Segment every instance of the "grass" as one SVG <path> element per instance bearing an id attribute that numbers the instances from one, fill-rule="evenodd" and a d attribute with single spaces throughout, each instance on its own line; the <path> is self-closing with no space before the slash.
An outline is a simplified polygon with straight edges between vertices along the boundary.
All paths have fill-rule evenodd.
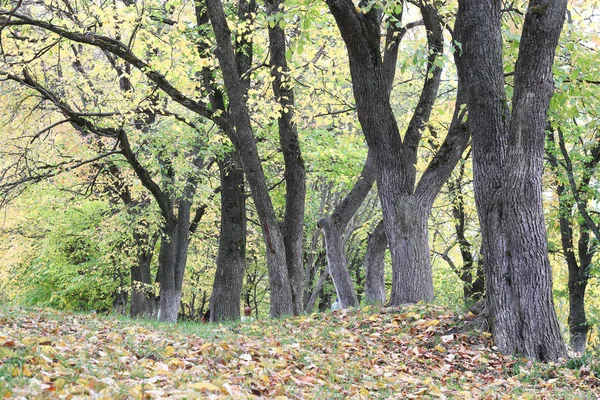
<path id="1" fill-rule="evenodd" d="M 58 312 L 54 310 L 0 306 L 0 397 L 49 398 L 72 396 L 87 398 L 244 398 L 261 396 L 272 398 L 457 398 L 471 399 L 500 398 L 596 399 L 600 394 L 597 361 L 587 356 L 560 365 L 529 363 L 525 360 L 501 355 L 493 350 L 489 337 L 472 327 L 471 316 L 431 305 L 415 305 L 398 309 L 368 308 L 330 312 L 277 320 L 263 319 L 248 323 L 208 324 L 182 323 L 174 325 L 112 316 Z"/>

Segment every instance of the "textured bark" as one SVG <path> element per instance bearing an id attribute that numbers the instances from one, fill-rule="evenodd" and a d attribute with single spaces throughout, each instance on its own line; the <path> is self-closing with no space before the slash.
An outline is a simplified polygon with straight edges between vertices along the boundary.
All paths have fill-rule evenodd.
<path id="1" fill-rule="evenodd" d="M 358 301 L 354 285 L 347 267 L 347 261 L 342 238 L 342 233 L 337 226 L 333 225 L 329 219 L 319 220 L 319 226 L 322 230 L 324 235 L 326 251 L 326 255 L 328 264 L 328 271 L 332 276 L 338 299 L 342 308 L 353 307 L 358 306 Z"/>
<path id="2" fill-rule="evenodd" d="M 525 19 L 518 59 L 515 68 L 514 94 L 512 100 L 512 118 L 509 114 L 504 86 L 500 13 L 500 0 L 461 0 L 459 4 L 458 24 L 463 31 L 462 44 L 469 90 L 468 102 L 470 130 L 475 133 L 472 143 L 473 153 L 475 194 L 482 233 L 487 309 L 495 343 L 503 353 L 518 353 L 540 360 L 556 360 L 566 354 L 552 300 L 552 275 L 548 257 L 545 227 L 542 208 L 541 181 L 547 108 L 553 89 L 551 70 L 554 54 L 564 17 L 566 0 L 546 1 L 531 1 Z"/>
<path id="3" fill-rule="evenodd" d="M 383 224 L 381 220 L 370 235 L 368 239 L 367 251 L 365 257 L 365 278 L 366 282 L 365 293 L 365 299 L 367 303 L 375 304 L 376 303 L 385 303 L 386 297 L 384 260 L 385 252 L 388 243 Z"/>
<path id="4" fill-rule="evenodd" d="M 231 35 L 222 5 L 219 0 L 207 0 L 206 4 L 209 17 L 214 31 L 217 44 L 216 54 L 220 64 L 229 101 L 230 112 L 228 116 L 233 126 L 221 122 L 221 126 L 232 141 L 239 153 L 260 221 L 265 244 L 270 286 L 270 313 L 274 318 L 294 312 L 291 287 L 288 274 L 284 239 L 275 214 L 253 134 L 250 118 L 244 95 L 245 91 L 237 67 L 231 40 Z"/>
<path id="5" fill-rule="evenodd" d="M 234 158 L 220 163 L 221 195 L 221 220 L 217 266 L 213 286 L 210 308 L 211 312 L 210 317 L 211 322 L 217 322 L 229 320 L 240 321 L 241 298 L 245 266 L 246 246 L 246 225 L 244 179 L 243 170 Z"/>
<path id="6" fill-rule="evenodd" d="M 295 112 L 294 93 L 289 76 L 289 70 L 286 59 L 286 40 L 284 31 L 278 23 L 273 26 L 268 25 L 271 75 L 273 79 L 273 92 L 283 111 L 278 119 L 279 137 L 285 165 L 286 201 L 285 212 L 282 228 L 285 244 L 287 267 L 292 293 L 294 314 L 299 315 L 303 310 L 303 296 L 304 272 L 302 255 L 303 247 L 303 236 L 306 184 L 306 174 L 298 137 L 297 127 L 293 121 Z M 283 4 L 283 0 L 265 0 L 267 16 L 272 16 L 281 11 L 279 7 Z"/>
<path id="7" fill-rule="evenodd" d="M 325 271 L 321 275 L 311 294 L 306 306 L 305 307 L 305 313 L 311 313 L 321 292 L 329 274 L 328 267 L 325 267 Z"/>
<path id="8" fill-rule="evenodd" d="M 376 6 L 366 13 L 357 11 L 351 0 L 328 0 L 327 4 L 336 21 L 347 48 L 357 112 L 369 149 L 373 154 L 377 171 L 377 184 L 383 212 L 383 219 L 392 258 L 393 275 L 391 305 L 395 305 L 423 300 L 430 302 L 433 298 L 433 286 L 428 244 L 427 221 L 433 201 L 459 158 L 469 136 L 465 129 L 455 129 L 452 135 L 448 134 L 445 142 L 416 187 L 416 173 L 417 153 L 423 130 L 431 112 L 440 82 L 441 70 L 434 61 L 443 51 L 442 31 L 436 9 L 427 3 L 420 6 L 427 35 L 429 53 L 426 77 L 419 101 L 402 140 L 390 103 L 389 91 L 391 86 L 385 72 L 380 47 L 380 12 Z"/>

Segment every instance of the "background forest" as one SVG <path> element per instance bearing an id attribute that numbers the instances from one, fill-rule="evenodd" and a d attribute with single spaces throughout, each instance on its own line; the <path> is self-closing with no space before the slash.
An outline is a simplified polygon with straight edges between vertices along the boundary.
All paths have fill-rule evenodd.
<path id="1" fill-rule="evenodd" d="M 227 1 L 185 1 L 2 0 L 0 15 L 0 192 L 3 207 L 0 229 L 0 301 L 76 310 L 113 311 L 137 317 L 199 321 L 210 307 L 210 321 L 237 320 L 247 305 L 255 318 L 329 310 L 336 299 L 343 308 L 365 303 L 401 304 L 424 299 L 443 306 L 481 309 L 484 289 L 480 228 L 473 191 L 473 162 L 465 97 L 457 69 L 463 46 L 454 24 L 458 5 L 453 1 L 360 2 L 355 12 L 366 19 L 376 15 L 381 34 L 383 82 L 403 145 L 414 171 L 402 184 L 394 183 L 405 206 L 404 234 L 424 224 L 416 239 L 425 254 L 410 253 L 419 273 L 397 278 L 415 281 L 417 297 L 404 294 L 391 270 L 395 255 L 387 251 L 391 228 L 382 221 L 380 161 L 383 156 L 404 161 L 391 147 L 382 153 L 365 123 L 379 109 L 365 110 L 355 97 L 359 83 L 350 68 L 353 54 L 334 4 L 305 0 Z M 550 104 L 546 130 L 542 196 L 554 284 L 552 294 L 562 333 L 576 350 L 600 351 L 600 289 L 597 247 L 599 239 L 600 83 L 600 2 L 571 1 L 568 8 L 553 66 L 555 91 Z M 501 2 L 502 52 L 506 93 L 510 103 L 527 4 L 521 1 Z"/>

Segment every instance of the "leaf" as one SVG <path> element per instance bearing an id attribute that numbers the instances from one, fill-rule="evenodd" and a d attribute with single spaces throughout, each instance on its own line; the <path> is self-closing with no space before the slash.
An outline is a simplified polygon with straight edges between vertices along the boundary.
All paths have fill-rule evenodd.
<path id="1" fill-rule="evenodd" d="M 198 382 L 189 386 L 190 388 L 195 389 L 201 391 L 205 390 L 212 391 L 220 391 L 219 387 L 209 382 Z"/>

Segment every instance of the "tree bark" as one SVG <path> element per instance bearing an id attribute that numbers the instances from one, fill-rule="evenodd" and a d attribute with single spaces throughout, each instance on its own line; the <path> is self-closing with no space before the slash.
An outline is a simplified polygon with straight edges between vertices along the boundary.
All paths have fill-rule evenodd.
<path id="1" fill-rule="evenodd" d="M 130 316 L 133 318 L 143 317 L 152 318 L 156 317 L 157 310 L 156 301 L 156 297 L 153 292 L 151 287 L 152 283 L 151 264 L 155 240 L 148 243 L 150 239 L 147 234 L 135 234 L 134 237 L 138 254 L 137 259 L 137 263 L 131 267 L 132 292 L 131 301 Z"/>
<path id="2" fill-rule="evenodd" d="M 291 286 L 294 314 L 299 315 L 303 310 L 303 287 L 304 283 L 303 252 L 303 237 L 306 185 L 306 174 L 298 137 L 297 127 L 293 121 L 295 112 L 294 95 L 286 58 L 286 40 L 284 31 L 277 22 L 276 24 L 268 27 L 271 75 L 273 79 L 273 92 L 282 109 L 278 122 L 280 142 L 284 158 L 286 191 L 286 198 L 285 213 L 282 228 L 284 239 L 288 274 Z M 265 0 L 267 16 L 275 17 L 276 13 L 281 12 L 280 7 L 284 0 Z"/>
<path id="3" fill-rule="evenodd" d="M 385 74 L 380 48 L 380 11 L 375 5 L 367 12 L 357 11 L 351 0 L 329 0 L 327 4 L 337 23 L 347 48 L 358 117 L 377 168 L 377 184 L 382 207 L 384 224 L 391 252 L 393 273 L 391 305 L 396 305 L 423 300 L 430 302 L 433 298 L 433 284 L 428 244 L 427 221 L 433 201 L 462 153 L 469 137 L 465 129 L 456 129 L 446 137 L 446 141 L 415 188 L 417 153 L 422 133 L 432 109 L 440 82 L 441 70 L 436 62 L 443 49 L 442 31 L 436 9 L 431 5 L 421 3 L 420 7 L 427 34 L 429 55 L 427 66 L 427 73 L 419 101 L 402 141 L 391 107 L 389 92 L 391 86 Z"/>
<path id="4" fill-rule="evenodd" d="M 217 322 L 231 320 L 236 321 L 240 320 L 241 297 L 245 267 L 246 245 L 246 220 L 244 182 L 244 175 L 243 170 L 236 159 L 234 154 L 230 154 L 229 159 L 219 163 L 221 184 L 221 220 L 217 266 L 213 286 L 210 308 L 211 312 L 210 317 L 211 322 Z"/>
<path id="5" fill-rule="evenodd" d="M 237 67 L 226 17 L 221 2 L 217 0 L 207 0 L 206 4 L 209 17 L 214 31 L 217 44 L 216 54 L 220 64 L 229 101 L 229 117 L 233 127 L 221 122 L 221 126 L 234 144 L 241 158 L 261 225 L 265 244 L 270 286 L 270 312 L 272 317 L 278 317 L 288 314 L 292 314 L 294 310 L 291 287 L 287 269 L 286 250 L 283 235 L 279 226 L 268 190 L 266 178 L 263 171 L 252 129 L 249 113 L 244 94 L 244 90 Z"/>
<path id="6" fill-rule="evenodd" d="M 337 297 L 342 308 L 358 306 L 358 300 L 349 271 L 342 236 L 350 220 L 354 216 L 373 186 L 376 176 L 376 172 L 374 160 L 371 153 L 369 153 L 360 176 L 352 189 L 336 207 L 330 216 L 322 219 L 318 222 L 318 226 L 323 232 L 326 250 L 326 256 L 328 264 L 328 271 L 332 278 L 336 289 Z"/>
<path id="7" fill-rule="evenodd" d="M 369 236 L 368 240 L 367 251 L 365 257 L 365 278 L 366 282 L 365 293 L 365 299 L 367 303 L 374 304 L 382 304 L 386 302 L 385 271 L 384 258 L 388 243 L 383 224 L 381 220 Z"/>
<path id="8" fill-rule="evenodd" d="M 531 0 L 526 15 L 515 73 L 514 92 L 512 100 L 512 118 L 509 112 L 505 93 L 500 13 L 500 0 L 460 0 L 457 23 L 462 31 L 462 44 L 469 91 L 468 102 L 470 130 L 478 133 L 472 137 L 475 194 L 482 233 L 487 309 L 495 343 L 503 353 L 518 353 L 543 361 L 555 361 L 566 355 L 552 299 L 552 273 L 548 257 L 545 225 L 542 210 L 541 181 L 547 108 L 553 89 L 551 69 L 555 50 L 565 14 L 566 0 Z"/>
<path id="9" fill-rule="evenodd" d="M 180 200 L 177 218 L 163 229 L 163 234 L 159 256 L 159 286 L 160 284 L 158 319 L 165 322 L 176 322 L 181 298 L 183 277 L 187 260 L 189 237 L 190 209 L 192 204 L 191 200 Z"/>

